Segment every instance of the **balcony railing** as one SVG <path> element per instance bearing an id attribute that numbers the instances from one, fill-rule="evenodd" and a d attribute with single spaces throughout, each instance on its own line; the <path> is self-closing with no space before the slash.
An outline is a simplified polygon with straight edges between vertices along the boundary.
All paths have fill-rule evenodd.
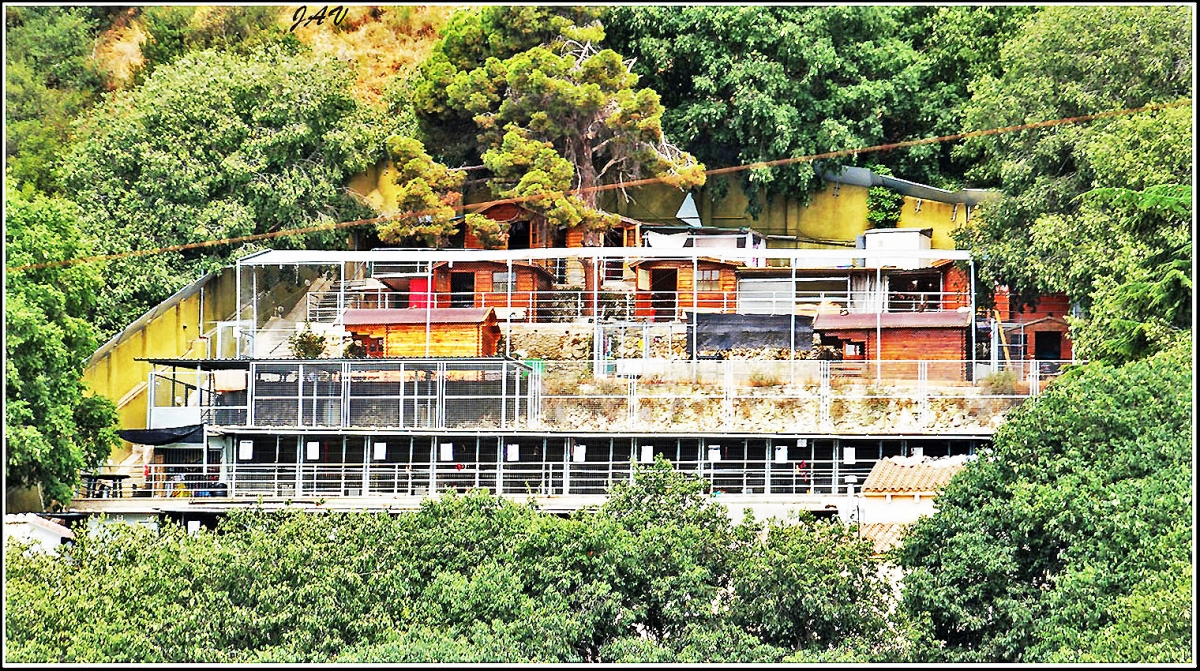
<path id="1" fill-rule="evenodd" d="M 230 498 L 327 496 L 332 497 L 376 496 L 424 496 L 435 493 L 481 490 L 496 494 L 548 496 L 604 496 L 613 484 L 632 480 L 632 460 L 575 461 L 571 460 L 514 462 L 499 460 L 467 461 L 304 463 L 249 464 L 239 463 L 151 465 L 147 467 L 114 468 L 108 476 L 117 475 L 126 483 L 121 489 L 106 487 L 79 489 L 76 499 L 145 498 L 226 499 Z M 854 475 L 860 483 L 875 463 L 861 460 L 852 466 L 835 460 L 728 459 L 724 460 L 684 460 L 673 462 L 674 469 L 703 479 L 713 494 L 816 495 L 846 494 L 846 475 Z"/>
<path id="2" fill-rule="evenodd" d="M 252 361 L 243 390 L 216 391 L 212 372 L 179 371 L 175 380 L 155 372 L 149 420 L 151 427 L 179 426 L 169 420 L 192 412 L 196 422 L 222 427 L 291 428 L 392 428 L 412 431 L 452 429 L 511 431 L 530 429 L 572 431 L 730 431 L 769 432 L 992 431 L 1006 411 L 1041 391 L 1069 362 L 1026 361 L 989 363 L 964 361 L 694 360 L 634 359 L 606 361 L 598 370 L 593 361 L 477 362 L 382 360 Z"/>
<path id="3" fill-rule="evenodd" d="M 329 292 L 310 292 L 305 297 L 305 320 L 311 323 L 338 323 L 344 309 L 361 308 L 401 309 L 415 307 L 494 307 L 502 319 L 517 322 L 561 323 L 589 319 L 633 321 L 670 321 L 684 318 L 693 310 L 708 312 L 755 314 L 812 314 L 820 310 L 858 312 L 915 312 L 953 310 L 970 304 L 970 296 L 964 292 L 896 292 L 852 291 L 841 292 L 722 290 L 698 286 L 696 291 L 633 291 L 604 287 L 595 290 L 436 292 L 431 299 L 425 293 L 409 293 L 378 289 L 344 291 L 340 297 Z"/>

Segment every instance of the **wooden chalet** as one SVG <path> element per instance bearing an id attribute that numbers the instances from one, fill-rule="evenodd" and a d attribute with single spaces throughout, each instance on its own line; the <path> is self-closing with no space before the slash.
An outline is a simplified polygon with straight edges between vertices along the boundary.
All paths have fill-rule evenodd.
<path id="1" fill-rule="evenodd" d="M 538 320 L 538 306 L 547 300 L 554 285 L 554 276 L 543 267 L 523 262 L 471 261 L 450 263 L 442 262 L 433 265 L 434 305 L 440 308 L 494 308 L 498 319 Z M 419 307 L 425 305 L 422 298 L 415 306 Z"/>
<path id="2" fill-rule="evenodd" d="M 737 303 L 738 266 L 734 263 L 708 258 L 701 258 L 695 262 L 685 259 L 659 259 L 634 261 L 629 264 L 636 274 L 636 316 L 661 321 L 670 321 L 680 317 L 684 312 L 695 310 L 706 312 L 736 312 Z"/>
<path id="3" fill-rule="evenodd" d="M 501 333 L 495 311 L 489 307 L 462 308 L 351 309 L 345 311 L 342 319 L 346 329 L 357 343 L 363 346 L 368 357 L 496 357 Z"/>
<path id="4" fill-rule="evenodd" d="M 843 360 L 963 360 L 969 358 L 969 331 L 972 321 L 972 314 L 966 309 L 954 311 L 829 314 L 818 314 L 814 317 L 813 331 L 820 335 L 822 344 L 839 348 L 842 352 Z"/>
<path id="5" fill-rule="evenodd" d="M 1069 325 L 1065 318 L 1070 311 L 1070 302 L 1065 294 L 1055 294 L 1041 297 L 1035 306 L 1016 309 L 1007 288 L 1002 287 L 995 292 L 995 316 L 1001 324 L 1002 338 L 1000 344 L 1004 349 L 1004 355 L 1010 359 L 1057 361 L 1073 359 L 1073 346 L 1069 336 Z"/>

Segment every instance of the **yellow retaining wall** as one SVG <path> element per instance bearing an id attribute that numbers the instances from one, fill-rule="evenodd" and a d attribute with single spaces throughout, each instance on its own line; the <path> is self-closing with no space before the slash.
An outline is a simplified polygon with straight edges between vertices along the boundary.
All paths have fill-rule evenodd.
<path id="1" fill-rule="evenodd" d="M 208 342 L 214 342 L 216 321 L 231 319 L 236 309 L 236 269 L 229 267 L 198 280 L 151 310 L 98 349 L 92 356 L 83 373 L 83 379 L 90 392 L 107 397 L 117 404 L 120 428 L 145 428 L 147 415 L 147 379 L 152 367 L 149 363 L 135 359 L 152 357 L 175 358 L 200 358 L 208 356 Z M 110 456 L 110 464 L 119 462 L 130 454 L 130 446 L 126 443 L 121 451 Z M 206 334 L 210 340 L 201 339 Z"/>
<path id="2" fill-rule="evenodd" d="M 808 248 L 832 245 L 853 246 L 857 236 L 867 230 L 867 187 L 829 182 L 805 204 L 794 198 L 777 197 L 766 203 L 757 220 L 745 213 L 747 199 L 737 178 L 728 179 L 729 187 L 725 196 L 715 203 L 709 195 L 710 186 L 702 187 L 697 193 L 695 200 L 700 217 L 706 226 L 735 229 L 749 227 L 764 235 L 796 239 L 770 239 L 769 246 L 773 248 Z M 631 188 L 627 191 L 633 200 L 626 202 L 617 190 L 600 192 L 600 205 L 611 212 L 651 223 L 679 223 L 675 216 L 687 193 L 660 183 Z M 933 230 L 931 244 L 934 249 L 955 249 L 951 233 L 966 222 L 967 205 L 905 197 L 898 228 L 929 228 Z M 350 180 L 349 187 L 373 207 L 382 211 L 396 210 L 395 169 L 386 161 Z M 480 185 L 470 190 L 464 200 L 471 203 L 484 202 L 493 198 L 485 186 Z"/>

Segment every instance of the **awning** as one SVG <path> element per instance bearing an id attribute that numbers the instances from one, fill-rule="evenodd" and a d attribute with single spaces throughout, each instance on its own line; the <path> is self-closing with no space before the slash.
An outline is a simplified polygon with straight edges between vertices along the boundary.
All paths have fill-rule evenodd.
<path id="1" fill-rule="evenodd" d="M 197 424 L 170 428 L 148 429 L 133 429 L 119 430 L 118 434 L 120 438 L 129 442 L 144 445 L 162 445 L 174 443 L 204 443 L 204 424 Z"/>

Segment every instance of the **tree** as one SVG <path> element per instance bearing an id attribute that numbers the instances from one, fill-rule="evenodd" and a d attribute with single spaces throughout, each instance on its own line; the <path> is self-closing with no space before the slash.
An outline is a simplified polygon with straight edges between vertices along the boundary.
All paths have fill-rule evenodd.
<path id="1" fill-rule="evenodd" d="M 211 51 L 190 54 L 154 70 L 141 88 L 113 93 L 105 103 L 85 118 L 64 170 L 66 188 L 83 209 L 90 242 L 96 253 L 119 253 L 353 220 L 372 213 L 342 187 L 349 176 L 363 171 L 383 156 L 383 140 L 398 130 L 383 114 L 360 106 L 350 94 L 351 74 L 335 60 L 267 48 L 244 55 Z M 110 279 L 101 291 L 98 323 L 103 334 L 114 332 L 204 272 L 216 269 L 255 246 L 227 245 L 115 260 L 109 267 Z M 271 246 L 326 247 L 344 244 L 340 233 L 327 231 L 273 239 Z"/>
<path id="2" fill-rule="evenodd" d="M 397 134 L 387 139 L 387 153 L 397 172 L 395 181 L 399 188 L 396 193 L 396 217 L 376 226 L 380 239 L 386 242 L 395 242 L 417 236 L 429 245 L 441 247 L 455 231 L 456 210 L 465 173 L 451 170 L 435 162 L 425 151 L 419 140 Z"/>
<path id="3" fill-rule="evenodd" d="M 6 383 L 5 433 L 6 443 L 6 479 L 9 487 L 42 486 L 44 500 L 70 501 L 81 469 L 93 468 L 104 461 L 117 442 L 115 431 L 116 415 L 114 405 L 103 397 L 89 396 L 81 377 L 87 358 L 96 348 L 96 334 L 90 323 L 96 306 L 95 295 L 101 285 L 101 268 L 87 264 L 61 268 L 35 269 L 6 273 L 5 311 Z M 19 191 L 11 178 L 5 190 L 5 235 L 6 261 L 11 267 L 73 258 L 82 252 L 78 207 L 68 201 Z"/>
<path id="4" fill-rule="evenodd" d="M 917 521 L 897 554 L 905 570 L 903 603 L 915 620 L 928 620 L 934 646 L 918 655 L 924 661 L 1045 662 L 1085 659 L 1110 663 L 1139 661 L 1186 662 L 1190 657 L 1190 617 L 1181 576 L 1190 571 L 1192 472 L 1192 371 L 1189 342 L 1121 367 L 1093 362 L 1066 373 L 1041 396 L 1022 405 L 998 430 L 992 447 L 958 474 L 939 497 L 937 514 Z M 1152 605 L 1151 593 L 1164 599 Z"/>
<path id="5" fill-rule="evenodd" d="M 68 146 L 72 119 L 91 105 L 103 89 L 104 79 L 90 57 L 98 29 L 97 22 L 87 8 L 33 7 L 6 7 L 5 58 L 5 112 L 6 120 L 5 157 L 10 176 L 43 192 L 53 194 L 59 192 L 60 184 L 53 170 Z"/>
<path id="6" fill-rule="evenodd" d="M 875 645 L 887 643 L 890 633 L 887 620 L 888 586 L 871 557 L 871 543 L 856 536 L 854 528 L 837 522 L 819 522 L 807 512 L 795 521 L 770 520 L 765 525 L 751 522 L 754 536 L 763 535 L 761 542 L 749 543 L 733 564 L 731 574 L 734 596 L 731 612 L 732 620 L 767 643 L 791 650 L 824 650 L 856 638 L 868 639 Z"/>
<path id="7" fill-rule="evenodd" d="M 453 12 L 428 58 L 419 65 L 420 74 L 413 82 L 413 105 L 421 136 L 427 145 L 436 148 L 437 159 L 449 164 L 476 163 L 486 148 L 478 146 L 475 136 L 478 131 L 473 114 L 449 102 L 448 88 L 458 74 L 481 68 L 489 57 L 503 60 L 537 46 L 550 43 L 567 31 L 594 21 L 598 13 L 597 8 L 554 6 L 512 6 L 490 5 L 473 10 Z"/>
<path id="8" fill-rule="evenodd" d="M 474 34 L 498 15 L 491 9 L 450 22 L 443 45 L 423 69 L 425 78 L 413 100 L 426 128 L 431 118 L 446 117 L 445 125 L 455 126 L 463 114 L 470 114 L 476 127 L 477 152 L 494 176 L 489 183 L 495 196 L 519 199 L 525 207 L 541 212 L 554 227 L 584 226 L 586 244 L 599 244 L 601 233 L 616 223 L 616 217 L 596 207 L 600 186 L 647 176 L 657 178 L 683 190 L 704 183 L 704 169 L 691 156 L 667 142 L 661 129 L 662 106 L 655 91 L 635 88 L 638 79 L 616 52 L 592 46 L 604 38 L 599 25 L 580 27 L 560 15 L 548 13 L 532 22 L 543 42 L 501 58 L 476 49 L 458 49 L 460 34 Z M 476 217 L 467 222 L 487 237 L 502 241 L 507 231 Z M 494 50 L 504 54 L 531 41 L 526 34 L 515 41 L 499 41 Z M 430 92 L 444 87 L 444 101 Z"/>
<path id="9" fill-rule="evenodd" d="M 1015 17 L 1027 8 L 843 7 L 670 7 L 630 6 L 613 8 L 604 16 L 609 39 L 637 60 L 634 69 L 646 84 L 663 95 L 665 132 L 707 164 L 727 167 L 959 132 L 962 104 L 969 99 L 966 73 L 988 72 L 1000 36 L 1011 30 Z M 762 210 L 764 198 L 782 194 L 803 198 L 822 184 L 815 165 L 801 162 L 742 172 L 742 185 L 748 197 L 747 211 L 754 217 Z M 958 186 L 960 170 L 946 147 L 928 146 L 866 156 L 867 161 L 884 163 L 907 178 L 949 188 Z M 826 161 L 826 167 L 857 163 L 855 157 Z"/>
<path id="10" fill-rule="evenodd" d="M 1095 280 L 1110 271 L 1111 259 L 1126 256 L 1122 253 L 1074 254 L 1074 246 L 1094 248 L 1087 237 L 1064 237 L 1061 223 L 1089 216 L 1079 196 L 1094 189 L 1127 188 L 1140 191 L 1150 187 L 1191 183 L 1192 111 L 1191 104 L 1144 114 L 975 138 L 963 144 L 960 154 L 976 156 L 977 165 L 967 176 L 982 186 L 1000 187 L 1004 197 L 980 208 L 971 225 L 955 235 L 958 245 L 972 249 L 981 260 L 978 272 L 985 285 L 1007 284 L 1021 303 L 1030 303 L 1040 295 L 1063 292 L 1087 309 Z M 1118 6 L 1082 7 L 1048 7 L 1031 16 L 1000 52 L 1001 74 L 983 76 L 973 83 L 974 96 L 965 113 L 968 131 L 1138 107 L 1155 103 L 1175 103 L 1192 96 L 1192 10 L 1178 6 Z M 1038 239 L 1048 231 L 1055 251 L 1047 253 L 1048 242 Z M 1135 248 L 1151 242 L 1134 234 Z"/>

